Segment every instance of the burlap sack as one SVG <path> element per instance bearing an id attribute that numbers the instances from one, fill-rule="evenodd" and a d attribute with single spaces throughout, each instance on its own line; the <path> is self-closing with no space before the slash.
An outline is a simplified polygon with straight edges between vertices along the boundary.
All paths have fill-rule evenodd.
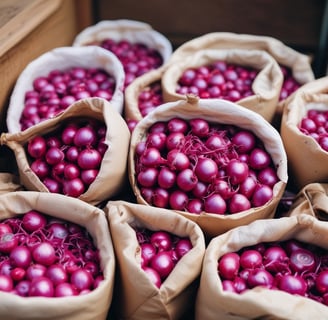
<path id="1" fill-rule="evenodd" d="M 143 117 L 140 111 L 139 107 L 138 98 L 140 93 L 148 87 L 157 82 L 161 83 L 162 77 L 168 65 L 164 65 L 164 66 L 146 73 L 139 77 L 134 80 L 131 84 L 127 86 L 124 92 L 124 117 L 127 121 L 131 120 L 135 120 L 140 121 Z"/>
<path id="2" fill-rule="evenodd" d="M 315 77 L 311 65 L 311 57 L 295 50 L 285 44 L 279 40 L 272 37 L 256 35 L 231 33 L 229 32 L 212 32 L 198 37 L 184 43 L 173 52 L 170 61 L 173 63 L 200 50 L 215 49 L 230 49 L 235 48 L 257 50 L 262 50 L 268 52 L 278 63 L 280 65 L 290 68 L 296 81 L 302 85 L 307 83 L 313 81 Z"/>
<path id="3" fill-rule="evenodd" d="M 311 93 L 301 90 L 299 90 L 284 108 L 283 113 L 280 132 L 286 151 L 288 158 L 288 163 L 290 172 L 291 180 L 295 185 L 297 189 L 299 189 L 310 183 L 317 182 L 328 182 L 328 169 L 327 165 L 328 157 L 328 153 L 322 149 L 315 139 L 302 133 L 298 127 L 301 120 L 306 114 L 307 110 L 311 109 L 324 110 L 328 110 L 328 94 Z"/>
<path id="4" fill-rule="evenodd" d="M 178 60 L 174 63 L 171 63 L 163 75 L 162 80 L 163 95 L 164 101 L 173 101 L 183 99 L 184 96 L 176 92 L 177 83 L 183 72 L 187 69 L 208 65 L 216 61 L 221 60 L 233 64 L 257 69 L 259 71 L 252 84 L 253 95 L 240 99 L 236 103 L 263 116 L 267 121 L 271 122 L 275 114 L 283 81 L 283 75 L 277 62 L 269 54 L 264 51 L 258 50 L 234 49 L 221 49 L 219 50 L 210 49 L 198 51 L 182 60 Z"/>
<path id="5" fill-rule="evenodd" d="M 19 76 L 12 92 L 7 112 L 7 128 L 9 132 L 14 133 L 21 131 L 20 119 L 24 108 L 25 93 L 33 88 L 33 80 L 41 76 L 47 76 L 50 71 L 57 70 L 65 71 L 74 67 L 93 68 L 99 68 L 108 72 L 116 80 L 115 89 L 111 102 L 111 107 L 120 113 L 123 113 L 123 90 L 125 74 L 121 63 L 116 56 L 106 50 L 96 46 L 77 48 L 73 47 L 64 47 L 56 48 L 43 54 L 28 64 Z"/>
<path id="6" fill-rule="evenodd" d="M 132 43 L 143 43 L 148 47 L 157 50 L 161 55 L 164 63 L 169 59 L 172 53 L 172 46 L 169 40 L 162 34 L 152 28 L 152 26 L 144 22 L 126 19 L 120 19 L 116 20 L 104 20 L 86 28 L 79 33 L 75 38 L 73 42 L 73 46 L 98 45 L 102 40 L 111 39 L 115 41 L 126 40 Z"/>
<path id="7" fill-rule="evenodd" d="M 135 149 L 138 143 L 146 138 L 148 127 L 157 122 L 166 121 L 175 117 L 181 117 L 184 119 L 189 119 L 199 117 L 211 122 L 236 125 L 242 128 L 250 130 L 263 142 L 266 149 L 273 159 L 274 164 L 277 169 L 277 174 L 280 180 L 273 188 L 274 198 L 263 206 L 247 210 L 236 214 L 224 215 L 220 215 L 203 212 L 199 214 L 194 214 L 182 211 L 177 212 L 198 223 L 207 236 L 215 236 L 235 227 L 246 224 L 258 219 L 273 217 L 275 210 L 284 191 L 288 180 L 287 167 L 287 159 L 280 135 L 263 117 L 256 113 L 231 102 L 219 99 L 198 99 L 189 95 L 186 100 L 181 100 L 164 104 L 159 107 L 139 122 L 132 133 L 128 160 L 129 180 L 138 203 L 148 205 L 141 193 L 136 181 L 135 166 Z"/>
<path id="8" fill-rule="evenodd" d="M 3 133 L 1 137 L 1 143 L 6 145 L 14 151 L 18 168 L 21 183 L 27 190 L 49 192 L 46 187 L 31 169 L 25 148 L 28 141 L 35 136 L 49 133 L 60 127 L 63 121 L 78 117 L 94 118 L 105 122 L 107 129 L 105 143 L 109 146 L 103 157 L 100 169 L 96 178 L 90 185 L 86 192 L 80 195 L 79 199 L 92 204 L 98 204 L 118 193 L 126 182 L 127 160 L 127 156 L 130 138 L 130 132 L 122 116 L 112 107 L 111 103 L 104 99 L 100 98 L 87 98 L 76 102 L 55 118 L 49 119 L 42 122 L 21 132 L 13 133 Z"/>
<path id="9" fill-rule="evenodd" d="M 199 227 L 193 222 L 166 209 L 153 208 L 139 204 L 134 204 L 122 201 L 110 201 L 104 209 L 108 219 L 119 270 L 119 276 L 113 302 L 113 306 L 118 315 L 118 319 L 182 319 L 187 314 L 193 314 L 193 304 L 198 287 L 198 283 L 205 247 L 204 235 Z M 173 270 L 159 288 L 152 284 L 141 267 L 140 247 L 136 237 L 134 227 L 140 227 L 155 231 L 164 230 L 181 237 L 189 237 L 193 245 L 192 249 L 180 259 Z"/>
<path id="10" fill-rule="evenodd" d="M 92 237 L 95 244 L 99 251 L 100 261 L 104 276 L 104 280 L 100 283 L 99 287 L 87 294 L 79 296 L 60 298 L 32 297 L 21 297 L 10 293 L 0 292 L 1 303 L 0 306 L 0 318 L 8 320 L 31 319 L 29 320 L 45 319 L 50 320 L 106 319 L 108 311 L 111 305 L 113 293 L 115 268 L 115 258 L 107 221 L 103 211 L 80 200 L 57 194 L 51 194 L 42 192 L 22 191 L 0 194 L 0 216 L 1 220 L 16 216 L 24 213 L 32 209 L 38 210 L 53 217 L 73 222 L 78 224 L 86 228 Z"/>
<path id="11" fill-rule="evenodd" d="M 324 221 L 328 221 L 328 184 L 322 183 L 310 183 L 302 188 L 295 197 L 293 201 L 292 205 L 289 210 L 286 214 L 290 216 L 302 214 L 308 214 L 320 220 Z"/>
<path id="12" fill-rule="evenodd" d="M 237 251 L 244 247 L 264 242 L 281 241 L 294 238 L 304 242 L 314 244 L 328 250 L 328 224 L 306 214 L 302 214 L 297 216 L 255 221 L 248 225 L 239 227 L 229 231 L 224 234 L 212 239 L 207 247 L 204 258 L 200 284 L 196 302 L 196 319 L 203 320 L 220 319 L 224 320 L 261 319 L 288 319 L 293 320 L 324 319 L 328 319 L 328 307 L 308 298 L 289 294 L 279 290 L 271 290 L 258 287 L 239 294 L 223 291 L 222 284 L 217 271 L 218 260 L 224 253 Z"/>

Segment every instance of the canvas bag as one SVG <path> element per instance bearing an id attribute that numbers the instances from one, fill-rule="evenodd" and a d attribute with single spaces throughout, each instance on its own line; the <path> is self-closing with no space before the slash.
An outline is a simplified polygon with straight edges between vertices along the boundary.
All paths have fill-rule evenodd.
<path id="1" fill-rule="evenodd" d="M 64 71 L 74 67 L 91 68 L 98 68 L 106 71 L 115 79 L 116 84 L 111 103 L 112 108 L 121 113 L 123 112 L 123 90 L 125 75 L 122 64 L 115 55 L 102 48 L 94 46 L 77 48 L 71 47 L 61 47 L 53 49 L 41 55 L 29 63 L 20 74 L 16 82 L 11 95 L 7 112 L 7 117 L 6 119 L 8 131 L 14 133 L 21 131 L 20 120 L 24 107 L 25 93 L 33 88 L 33 80 L 41 76 L 47 76 L 52 70 L 60 70 Z"/>
<path id="2" fill-rule="evenodd" d="M 302 85 L 314 80 L 315 78 L 311 65 L 311 57 L 295 50 L 285 44 L 279 40 L 272 37 L 266 36 L 246 34 L 241 34 L 229 32 L 211 32 L 203 35 L 186 42 L 176 49 L 172 54 L 170 61 L 173 62 L 182 59 L 191 54 L 200 50 L 215 49 L 230 49 L 235 48 L 257 50 L 262 50 L 268 52 L 278 63 L 291 69 L 292 74 L 296 81 Z M 280 101 L 277 107 L 277 112 L 281 113 L 282 103 Z"/>
<path id="3" fill-rule="evenodd" d="M 324 221 L 328 221 L 328 184 L 324 183 L 310 183 L 302 188 L 295 197 L 292 205 L 287 214 L 291 216 L 300 214 L 305 213 L 317 218 L 318 219 Z"/>
<path id="4" fill-rule="evenodd" d="M 60 298 L 34 297 L 21 297 L 10 293 L 0 292 L 1 303 L 0 306 L 0 318 L 8 320 L 35 320 L 39 319 L 48 320 L 53 320 L 106 319 L 108 311 L 111 305 L 114 283 L 115 259 L 112 242 L 108 228 L 107 220 L 103 211 L 82 201 L 62 195 L 42 192 L 24 191 L 18 191 L 0 195 L 0 216 L 1 220 L 17 216 L 33 209 L 49 215 L 53 217 L 73 222 L 86 228 L 92 237 L 95 244 L 99 251 L 101 267 L 103 271 L 104 279 L 97 288 L 89 293 L 84 295 Z"/>
<path id="5" fill-rule="evenodd" d="M 169 66 L 163 75 L 162 80 L 163 95 L 164 101 L 171 101 L 180 100 L 184 98 L 183 94 L 176 93 L 176 89 L 178 81 L 184 71 L 190 68 L 196 68 L 210 64 L 220 60 L 233 64 L 257 69 L 259 71 L 252 84 L 253 95 L 239 100 L 236 103 L 263 116 L 267 121 L 271 122 L 275 114 L 283 81 L 283 75 L 278 64 L 267 52 L 259 50 L 233 49 L 208 49 L 198 51 L 182 60 L 178 60 L 173 63 L 171 61 Z"/>
<path id="6" fill-rule="evenodd" d="M 302 133 L 298 128 L 301 119 L 305 116 L 308 109 L 328 110 L 328 94 L 320 93 L 310 93 L 299 89 L 298 91 L 294 96 L 284 107 L 280 132 L 286 151 L 288 158 L 288 163 L 290 170 L 292 180 L 298 190 L 307 184 L 315 182 L 328 182 L 328 169 L 327 165 L 328 157 L 328 152 L 324 151 L 315 140 L 315 139 Z"/>
<path id="7" fill-rule="evenodd" d="M 62 122 L 77 117 L 93 118 L 104 121 L 107 128 L 105 142 L 109 147 L 104 154 L 99 172 L 96 178 L 90 185 L 86 192 L 80 195 L 79 199 L 94 205 L 110 198 L 118 193 L 125 184 L 127 179 L 126 173 L 127 169 L 127 156 L 130 138 L 130 132 L 122 116 L 112 107 L 111 103 L 104 99 L 100 98 L 88 98 L 77 101 L 73 104 L 62 113 L 54 118 L 46 120 L 38 124 L 23 131 L 15 133 L 3 133 L 1 137 L 1 143 L 12 149 L 15 155 L 21 183 L 27 190 L 49 192 L 46 187 L 31 169 L 29 164 L 25 147 L 28 141 L 32 138 L 38 135 L 44 135 L 60 127 Z"/>
<path id="8" fill-rule="evenodd" d="M 120 276 L 116 281 L 117 285 L 115 292 L 114 302 L 118 313 L 118 319 L 181 319 L 181 316 L 191 309 L 197 291 L 203 256 L 205 251 L 205 245 L 204 236 L 200 228 L 193 222 L 167 209 L 153 208 L 139 204 L 135 204 L 123 201 L 109 201 L 104 210 L 108 219 Z M 164 230 L 181 237 L 189 237 L 193 245 L 192 249 L 180 259 L 172 271 L 159 288 L 152 284 L 141 267 L 140 247 L 136 237 L 134 227 L 140 227 L 155 231 Z"/>
<path id="9" fill-rule="evenodd" d="M 149 24 L 139 21 L 128 19 L 118 19 L 116 20 L 104 20 L 86 28 L 79 33 L 75 38 L 73 42 L 73 46 L 77 46 L 98 45 L 102 40 L 111 39 L 115 41 L 126 40 L 132 43 L 143 43 L 148 47 L 157 50 L 161 55 L 165 64 L 172 54 L 172 46 L 169 40 L 162 34 L 157 31 Z"/>
<path id="10" fill-rule="evenodd" d="M 124 92 L 124 117 L 127 121 L 129 120 L 133 120 L 140 121 L 143 117 L 140 111 L 138 101 L 139 94 L 145 89 L 150 86 L 156 82 L 161 82 L 161 79 L 168 65 L 164 65 L 164 66 L 146 73 L 137 78 L 129 84 L 126 88 Z"/>
<path id="11" fill-rule="evenodd" d="M 167 121 L 174 117 L 181 117 L 184 119 L 189 119 L 199 117 L 211 122 L 236 125 L 242 128 L 250 130 L 263 142 L 277 169 L 277 174 L 280 180 L 273 188 L 273 199 L 264 206 L 250 209 L 236 214 L 224 215 L 220 215 L 203 212 L 199 214 L 194 214 L 182 211 L 176 211 L 189 219 L 197 222 L 206 235 L 211 237 L 223 233 L 232 228 L 249 223 L 257 219 L 273 217 L 276 208 L 284 192 L 288 180 L 287 167 L 287 159 L 280 135 L 263 117 L 256 113 L 231 102 L 220 99 L 199 99 L 193 96 L 187 96 L 187 100 L 182 100 L 166 103 L 157 108 L 139 122 L 132 133 L 128 161 L 129 181 L 138 203 L 149 205 L 141 195 L 136 181 L 134 156 L 136 145 L 146 137 L 148 128 L 153 124 L 160 121 Z"/>
<path id="12" fill-rule="evenodd" d="M 279 290 L 271 290 L 258 287 L 239 294 L 223 291 L 217 269 L 218 259 L 227 252 L 235 252 L 244 247 L 265 242 L 282 241 L 294 238 L 304 242 L 313 244 L 328 249 L 328 224 L 317 219 L 307 214 L 302 214 L 295 216 L 276 219 L 257 220 L 246 226 L 238 227 L 212 239 L 206 249 L 204 258 L 200 284 L 196 300 L 196 314 L 195 319 L 200 320 L 204 319 L 208 320 L 217 319 L 223 320 L 270 319 L 300 320 L 317 319 L 328 319 L 328 307 L 308 298 L 289 294 Z"/>

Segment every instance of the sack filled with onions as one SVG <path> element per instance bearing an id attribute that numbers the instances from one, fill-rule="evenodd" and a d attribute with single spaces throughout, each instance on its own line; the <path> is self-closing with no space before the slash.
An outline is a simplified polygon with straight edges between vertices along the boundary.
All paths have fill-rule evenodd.
<path id="1" fill-rule="evenodd" d="M 140 120 L 132 132 L 128 162 L 129 180 L 138 203 L 152 206 L 172 209 L 198 223 L 206 234 L 211 236 L 220 234 L 232 228 L 258 219 L 272 217 L 284 191 L 288 179 L 287 170 L 287 159 L 279 133 L 259 114 L 228 101 L 220 99 L 199 99 L 193 96 L 187 96 L 187 100 L 181 100 L 163 104 L 144 118 Z"/>
<path id="2" fill-rule="evenodd" d="M 284 78 L 282 87 L 280 92 L 277 110 L 278 114 L 282 112 L 282 102 L 301 86 L 315 79 L 311 64 L 311 60 L 310 56 L 297 51 L 283 43 L 279 40 L 272 37 L 247 34 L 240 34 L 228 32 L 212 32 L 195 38 L 182 44 L 171 54 L 170 62 L 178 61 L 200 50 L 217 49 L 234 49 L 262 50 L 268 52 L 278 63 L 282 70 Z"/>
<path id="3" fill-rule="evenodd" d="M 204 235 L 197 224 L 180 215 L 176 215 L 170 210 L 135 204 L 123 201 L 109 201 L 104 209 L 108 219 L 118 266 L 118 272 L 117 285 L 113 299 L 113 316 L 126 319 L 180 319 L 193 316 L 193 304 L 197 290 L 198 284 L 205 247 Z"/>
<path id="4" fill-rule="evenodd" d="M 321 183 L 328 182 L 328 169 L 327 165 L 328 157 L 328 132 L 327 128 L 328 112 L 328 95 L 325 93 L 311 93 L 300 89 L 289 102 L 284 106 L 280 132 L 287 153 L 289 166 L 293 184 L 299 189 L 310 183 L 321 182 Z"/>
<path id="5" fill-rule="evenodd" d="M 275 114 L 283 81 L 283 75 L 278 63 L 267 52 L 259 50 L 233 49 L 222 49 L 218 50 L 210 49 L 196 52 L 182 60 L 179 60 L 174 63 L 170 63 L 162 78 L 162 83 L 163 97 L 164 101 L 173 101 L 183 99 L 186 94 L 194 94 L 203 99 L 222 99 L 234 102 L 263 116 L 267 121 L 271 122 Z"/>
<path id="6" fill-rule="evenodd" d="M 104 20 L 86 28 L 79 33 L 75 38 L 73 42 L 73 46 L 81 46 L 96 45 L 101 47 L 114 53 L 122 63 L 125 73 L 125 86 L 129 85 L 133 80 L 145 73 L 164 65 L 170 57 L 172 53 L 172 46 L 169 40 L 162 34 L 157 31 L 149 24 L 139 21 L 127 19 L 118 19 L 116 20 Z"/>
<path id="7" fill-rule="evenodd" d="M 0 318 L 9 320 L 28 319 L 34 320 L 41 319 L 45 320 L 66 319 L 106 319 L 112 300 L 114 283 L 115 257 L 107 221 L 103 211 L 80 200 L 61 195 L 42 192 L 24 191 L 18 191 L 0 195 L 0 295 L 1 299 L 0 312 Z"/>
<path id="8" fill-rule="evenodd" d="M 103 49 L 95 46 L 81 48 L 69 47 L 64 47 L 56 48 L 43 54 L 32 61 L 27 65 L 19 76 L 16 82 L 11 95 L 6 117 L 8 132 L 15 133 L 24 130 L 44 120 L 54 117 L 62 112 L 76 101 L 89 97 L 99 97 L 111 101 L 111 107 L 122 114 L 123 110 L 123 90 L 125 75 L 122 65 L 115 55 Z"/>
<path id="9" fill-rule="evenodd" d="M 196 319 L 292 319 L 326 319 L 328 315 L 328 275 L 327 266 L 328 248 L 327 244 L 328 224 L 307 214 L 300 214 L 295 216 L 276 219 L 268 219 L 255 221 L 246 226 L 238 227 L 212 239 L 207 248 L 204 257 L 200 283 L 195 306 Z"/>
<path id="10" fill-rule="evenodd" d="M 112 107 L 111 103 L 102 98 L 86 98 L 73 103 L 69 108 L 55 118 L 46 120 L 26 130 L 16 133 L 4 133 L 1 137 L 3 143 L 13 150 L 15 155 L 21 183 L 28 190 L 58 193 L 73 197 L 95 205 L 117 194 L 126 182 L 127 159 L 130 137 L 130 132 L 122 116 Z"/>
<path id="11" fill-rule="evenodd" d="M 164 103 L 163 99 L 162 90 L 161 79 L 167 67 L 167 65 L 151 71 L 139 77 L 133 81 L 130 85 L 126 87 L 124 94 L 124 117 L 128 124 L 131 129 L 133 129 L 137 122 L 154 110 L 155 108 Z"/>
<path id="12" fill-rule="evenodd" d="M 304 186 L 295 196 L 293 202 L 288 211 L 285 215 L 291 216 L 306 213 L 320 220 L 324 221 L 328 220 L 328 183 L 311 183 Z"/>

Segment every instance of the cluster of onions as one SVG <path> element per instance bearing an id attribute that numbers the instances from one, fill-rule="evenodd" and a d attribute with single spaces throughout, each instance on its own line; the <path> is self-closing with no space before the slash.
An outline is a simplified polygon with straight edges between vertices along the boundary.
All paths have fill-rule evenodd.
<path id="1" fill-rule="evenodd" d="M 313 109 L 309 109 L 306 115 L 301 120 L 299 124 L 299 128 L 301 132 L 312 137 L 316 140 L 323 150 L 328 151 L 328 111 L 319 110 Z"/>
<path id="2" fill-rule="evenodd" d="M 189 238 L 185 238 L 179 237 L 169 232 L 161 230 L 159 231 L 153 231 L 143 228 L 136 228 L 136 236 L 141 249 L 141 266 L 151 281 L 159 288 L 163 282 L 169 275 L 179 260 L 193 248 L 192 244 Z"/>
<path id="3" fill-rule="evenodd" d="M 281 101 L 287 98 L 301 86 L 299 82 L 293 76 L 291 68 L 281 65 L 280 66 L 281 70 L 283 74 L 284 79 L 283 82 L 279 97 L 279 101 Z"/>
<path id="4" fill-rule="evenodd" d="M 273 198 L 273 187 L 279 180 L 270 155 L 265 149 L 263 143 L 251 131 L 228 124 L 211 123 L 201 118 L 193 118 L 188 121 L 178 117 L 166 121 L 157 122 L 150 127 L 145 138 L 137 144 L 135 154 L 135 168 L 136 180 L 142 196 L 146 202 L 153 206 L 184 211 L 197 214 L 204 212 L 218 214 L 232 214 L 247 210 L 254 207 L 262 206 Z"/>
<path id="5" fill-rule="evenodd" d="M 222 285 L 224 290 L 236 293 L 241 293 L 247 290 L 260 286 L 268 289 L 279 290 L 292 294 L 310 298 L 328 306 L 328 259 L 327 250 L 320 247 L 293 239 L 288 240 L 269 243 L 261 243 L 256 245 L 243 248 L 237 252 L 229 252 L 220 257 L 218 264 L 218 274 L 222 281 Z"/>
<path id="6" fill-rule="evenodd" d="M 183 95 L 191 93 L 196 95 L 203 99 L 212 98 L 220 98 L 234 102 L 246 97 L 254 94 L 252 90 L 252 84 L 259 71 L 249 67 L 241 66 L 223 61 L 217 61 L 208 65 L 195 68 L 190 68 L 185 70 L 178 81 L 178 85 L 176 89 L 176 92 Z"/>
<path id="7" fill-rule="evenodd" d="M 91 237 L 86 229 L 74 223 L 51 217 L 35 210 L 31 210 L 21 215 L 0 221 L 0 291 L 8 292 L 25 297 L 33 297 L 37 296 L 48 297 L 60 297 L 82 295 L 94 290 L 104 278 L 100 266 L 99 255 Z"/>
<path id="8" fill-rule="evenodd" d="M 145 88 L 139 93 L 138 100 L 138 106 L 141 114 L 144 118 L 147 115 L 157 107 L 163 103 L 162 89 L 160 81 L 156 81 Z"/>
<path id="9" fill-rule="evenodd" d="M 161 82 L 159 81 L 155 81 L 148 86 L 143 89 L 138 95 L 138 107 L 140 111 L 142 117 L 145 117 L 157 107 L 163 103 L 162 89 Z M 132 134 L 134 128 L 138 124 L 138 120 L 134 119 L 126 119 L 126 122 L 129 129 Z"/>
<path id="10" fill-rule="evenodd" d="M 113 39 L 103 39 L 99 45 L 103 48 L 112 52 L 119 59 L 123 66 L 125 73 L 125 87 L 129 85 L 135 78 L 140 76 L 151 70 L 156 69 L 163 64 L 163 59 L 159 51 L 155 49 L 148 47 L 146 44 L 138 42 L 134 43 L 128 40 L 124 39 L 117 41 Z"/>
<path id="11" fill-rule="evenodd" d="M 90 185 L 96 178 L 99 172 L 103 156 L 109 146 L 105 142 L 106 127 L 103 121 L 92 119 L 77 118 L 70 120 L 53 132 L 36 136 L 27 143 L 26 149 L 27 153 L 30 158 L 30 166 L 32 170 L 49 190 L 50 192 L 62 194 L 73 197 L 78 197 L 87 190 Z"/>
<path id="12" fill-rule="evenodd" d="M 46 76 L 37 77 L 33 82 L 33 89 L 26 92 L 25 95 L 24 108 L 20 120 L 22 131 L 42 121 L 53 117 L 64 110 L 76 101 L 84 98 L 93 97 L 99 97 L 111 101 L 115 88 L 116 82 L 113 76 L 109 74 L 104 70 L 97 68 L 92 68 L 74 67 L 67 70 L 53 70 Z"/>

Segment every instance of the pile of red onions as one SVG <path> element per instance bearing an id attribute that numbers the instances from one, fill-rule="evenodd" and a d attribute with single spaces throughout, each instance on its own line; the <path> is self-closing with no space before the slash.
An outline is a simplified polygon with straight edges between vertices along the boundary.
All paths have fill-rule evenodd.
<path id="1" fill-rule="evenodd" d="M 163 103 L 162 89 L 160 81 L 156 81 L 147 87 L 142 90 L 139 94 L 138 99 L 138 106 L 142 117 L 144 117 L 154 110 L 156 107 Z"/>
<path id="2" fill-rule="evenodd" d="M 155 123 L 149 128 L 145 139 L 138 143 L 135 150 L 135 173 L 137 185 L 144 200 L 151 205 L 158 207 L 185 211 L 197 214 L 204 212 L 217 214 L 233 214 L 266 204 L 273 196 L 273 187 L 279 180 L 270 155 L 265 149 L 263 143 L 250 131 L 231 125 L 212 123 L 200 118 L 195 118 L 188 120 L 177 117 L 166 122 L 162 121 Z"/>
<path id="3" fill-rule="evenodd" d="M 33 297 L 37 296 L 48 297 L 56 297 L 73 296 L 85 294 L 96 288 L 103 279 L 103 274 L 101 270 L 98 250 L 94 245 L 91 237 L 86 229 L 74 223 L 51 217 L 35 210 L 31 210 L 22 215 L 0 221 L 0 291 L 8 292 L 25 297 Z"/>
<path id="4" fill-rule="evenodd" d="M 99 97 L 111 101 L 115 89 L 116 81 L 112 75 L 108 74 L 105 70 L 94 68 L 73 67 L 67 70 L 53 70 L 46 76 L 37 77 L 33 82 L 33 89 L 25 93 L 24 108 L 20 120 L 22 131 L 44 120 L 54 117 L 76 101 L 84 98 L 93 97 Z"/>
<path id="5" fill-rule="evenodd" d="M 222 285 L 224 290 L 236 293 L 241 293 L 245 291 L 259 286 L 274 290 L 280 290 L 291 294 L 303 296 L 317 301 L 328 306 L 328 255 L 326 250 L 317 246 L 308 244 L 291 238 L 290 240 L 267 243 L 262 243 L 252 246 L 245 247 L 237 252 L 230 252 L 223 255 L 218 262 L 218 274 L 222 281 Z"/>
<path id="6" fill-rule="evenodd" d="M 223 61 L 216 61 L 216 62 L 203 66 L 195 68 L 189 68 L 185 70 L 178 81 L 176 92 L 183 95 L 192 93 L 204 99 L 211 98 L 220 98 L 234 102 L 246 97 L 253 95 L 252 84 L 259 71 L 249 67 L 241 66 Z"/>
<path id="7" fill-rule="evenodd" d="M 143 228 L 136 228 L 136 236 L 141 249 L 141 266 L 151 281 L 159 288 L 163 282 L 168 276 L 181 258 L 193 248 L 192 244 L 189 238 L 185 238 L 179 237 L 169 232 L 161 230 L 159 231 L 154 231 Z"/>
<path id="8" fill-rule="evenodd" d="M 163 64 L 163 59 L 159 51 L 144 44 L 139 42 L 133 43 L 128 40 L 124 39 L 117 41 L 110 39 L 103 39 L 99 45 L 103 48 L 112 52 L 119 59 L 123 66 L 125 73 L 125 87 L 129 85 L 135 78 L 140 76 L 143 74 L 159 67 Z"/>
<path id="9" fill-rule="evenodd" d="M 285 66 L 280 65 L 281 70 L 283 74 L 283 82 L 279 97 L 279 101 L 281 101 L 285 99 L 289 96 L 301 86 L 300 84 L 294 77 L 291 69 Z"/>
<path id="10" fill-rule="evenodd" d="M 300 120 L 299 127 L 300 131 L 306 135 L 310 136 L 316 140 L 320 146 L 324 151 L 328 151 L 328 111 L 317 110 L 315 109 L 311 109 L 307 111 L 307 115 Z"/>
<path id="11" fill-rule="evenodd" d="M 30 159 L 30 166 L 32 170 L 40 179 L 50 192 L 63 194 L 69 196 L 78 197 L 87 190 L 90 185 L 96 178 L 99 172 L 103 156 L 109 146 L 105 142 L 106 127 L 103 122 L 95 119 L 88 119 L 76 118 L 69 121 L 53 132 L 43 135 L 36 136 L 29 141 L 26 147 L 27 153 Z"/>

